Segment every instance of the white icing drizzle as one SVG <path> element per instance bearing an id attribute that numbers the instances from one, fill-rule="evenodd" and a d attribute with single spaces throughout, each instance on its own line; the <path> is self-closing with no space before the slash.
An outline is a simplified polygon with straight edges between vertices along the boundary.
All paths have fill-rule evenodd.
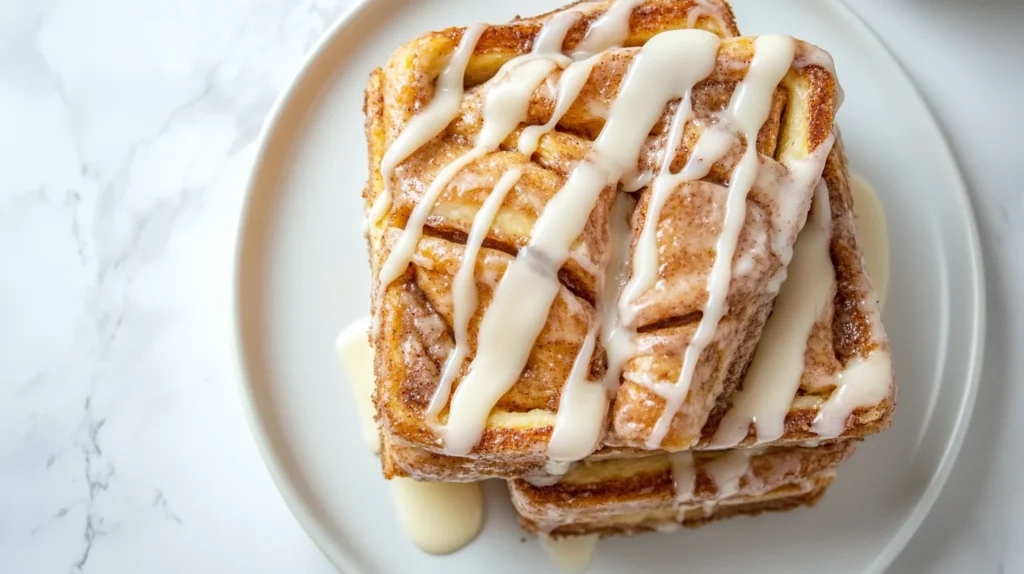
<path id="1" fill-rule="evenodd" d="M 607 355 L 607 368 L 605 384 L 609 393 L 614 393 L 618 387 L 623 365 L 635 352 L 633 333 L 622 318 L 617 303 L 622 297 L 622 292 L 629 276 L 629 253 L 632 241 L 632 227 L 630 219 L 635 207 L 636 202 L 630 194 L 617 194 L 610 221 L 610 254 L 601 301 L 601 340 Z"/>
<path id="2" fill-rule="evenodd" d="M 423 228 L 438 198 L 456 174 L 469 164 L 497 148 L 501 143 L 527 116 L 530 97 L 539 86 L 557 66 L 556 58 L 527 56 L 510 60 L 499 74 L 497 82 L 490 86 L 484 97 L 483 112 L 483 125 L 473 148 L 444 167 L 436 176 L 410 215 L 405 227 L 381 269 L 380 280 L 382 287 L 388 285 L 404 272 L 421 237 Z"/>
<path id="3" fill-rule="evenodd" d="M 875 406 L 890 395 L 892 382 L 892 370 L 891 355 L 887 347 L 873 350 L 866 358 L 858 358 L 850 361 L 839 375 L 837 382 L 838 386 L 829 398 L 821 407 L 812 425 L 812 430 L 822 438 L 834 438 L 845 432 L 848 419 L 855 409 Z M 877 305 L 869 303 L 875 309 L 871 320 L 876 324 L 880 324 L 880 319 L 877 314 Z"/>
<path id="4" fill-rule="evenodd" d="M 620 180 L 620 186 L 624 192 L 634 192 L 650 185 L 654 175 L 650 170 L 639 172 L 635 171 L 625 174 Z"/>
<path id="5" fill-rule="evenodd" d="M 806 158 L 787 162 L 785 166 L 787 172 L 783 177 L 774 169 L 764 169 L 761 176 L 780 188 L 778 196 L 776 219 L 777 223 L 771 227 L 772 250 L 778 255 L 783 265 L 769 284 L 768 291 L 777 293 L 785 279 L 789 263 L 792 259 L 794 243 L 792 235 L 798 233 L 808 214 L 800 198 L 804 197 L 803 191 L 812 189 L 820 179 L 824 164 L 834 144 L 834 134 L 830 134 L 827 139 Z"/>
<path id="6" fill-rule="evenodd" d="M 515 167 L 504 173 L 474 218 L 457 273 L 453 281 L 452 288 L 454 317 L 453 324 L 456 346 L 449 355 L 444 365 L 440 382 L 435 391 L 425 415 L 427 423 L 437 431 L 442 431 L 437 418 L 449 399 L 451 386 L 461 369 L 470 347 L 468 339 L 468 324 L 478 307 L 478 296 L 475 279 L 475 264 L 478 254 L 497 213 L 507 194 L 515 185 L 523 174 L 523 167 Z"/>
<path id="7" fill-rule="evenodd" d="M 701 503 L 700 507 L 701 507 L 703 514 L 704 518 L 709 518 L 713 516 L 718 503 L 718 499 L 710 499 Z"/>
<path id="8" fill-rule="evenodd" d="M 775 441 L 785 433 L 785 420 L 800 384 L 804 366 L 808 338 L 823 309 L 832 304 L 835 280 L 829 249 L 831 238 L 831 216 L 828 191 L 823 181 L 817 187 L 808 221 L 796 241 L 786 279 L 775 301 L 771 316 L 766 323 L 743 382 L 743 389 L 734 395 L 733 404 L 721 421 L 711 441 L 714 448 L 730 448 L 742 442 L 754 424 L 756 443 Z"/>
<path id="9" fill-rule="evenodd" d="M 741 478 L 750 471 L 750 459 L 752 453 L 750 449 L 740 449 L 726 452 L 710 461 L 703 467 L 712 478 L 718 487 L 717 501 L 734 495 L 739 492 Z"/>
<path id="10" fill-rule="evenodd" d="M 496 149 L 526 118 L 531 97 L 543 81 L 547 79 L 556 68 L 567 66 L 571 60 L 558 54 L 550 55 L 528 55 L 513 59 L 503 66 L 507 71 L 503 78 L 485 94 L 483 125 L 477 137 L 477 146 L 489 151 Z"/>
<path id="11" fill-rule="evenodd" d="M 633 9 L 645 0 L 616 0 L 607 11 L 593 23 L 582 41 L 576 47 L 572 56 L 577 59 L 585 58 L 601 52 L 610 48 L 621 47 L 628 37 L 630 30 L 630 19 Z"/>
<path id="12" fill-rule="evenodd" d="M 525 481 L 535 487 L 547 487 L 558 483 L 564 475 L 564 473 L 550 473 L 551 468 L 559 471 L 561 463 L 555 463 L 549 461 L 547 467 L 546 471 L 539 471 L 533 474 L 530 474 L 524 477 Z"/>
<path id="13" fill-rule="evenodd" d="M 380 450 L 380 437 L 373 419 L 375 410 L 372 398 L 374 383 L 373 365 L 374 361 L 373 348 L 369 345 L 368 333 L 370 322 L 369 318 L 363 318 L 346 327 L 337 337 L 336 348 L 341 366 L 349 380 L 355 399 L 362 426 L 364 438 L 373 453 L 377 454 Z"/>
<path id="14" fill-rule="evenodd" d="M 576 238 L 580 235 L 601 192 L 635 167 L 643 142 L 668 102 L 692 87 L 690 65 L 681 65 L 679 54 L 687 54 L 686 62 L 713 66 L 720 40 L 713 33 L 685 30 L 665 32 L 652 38 L 635 58 L 604 127 L 594 144 L 592 159 L 579 164 L 571 173 L 562 189 L 553 197 L 535 224 L 530 241 L 507 270 L 480 325 L 477 354 L 470 366 L 469 372 L 453 395 L 448 425 L 447 448 L 451 454 L 466 454 L 480 441 L 489 414 L 495 403 L 514 383 L 524 366 L 535 341 L 547 320 L 547 311 L 559 288 L 557 273 Z"/>
<path id="15" fill-rule="evenodd" d="M 594 324 L 577 356 L 570 376 L 563 389 L 552 435 L 548 447 L 549 473 L 558 474 L 551 466 L 554 461 L 575 461 L 583 459 L 597 448 L 604 425 L 610 395 L 617 388 L 623 363 L 633 352 L 631 333 L 620 324 L 615 303 L 619 300 L 622 287 L 628 274 L 628 254 L 631 236 L 629 216 L 636 202 L 627 194 L 617 194 L 611 217 L 610 234 L 610 257 L 607 274 L 603 279 L 602 290 L 598 297 L 598 321 Z M 606 372 L 603 386 L 587 380 L 590 362 L 593 356 L 599 330 L 604 342 L 607 359 Z"/>
<path id="16" fill-rule="evenodd" d="M 457 115 L 464 91 L 464 81 L 465 71 L 479 38 L 487 27 L 483 23 L 466 28 L 457 47 L 437 81 L 434 95 L 427 107 L 412 118 L 387 151 L 382 159 L 380 170 L 383 183 L 383 188 L 374 203 L 368 215 L 368 223 L 373 226 L 380 222 L 390 209 L 392 201 L 392 179 L 395 168 L 412 154 L 439 134 Z"/>
<path id="17" fill-rule="evenodd" d="M 563 388 L 554 426 L 547 450 L 549 461 L 548 473 L 557 474 L 550 466 L 552 462 L 560 462 L 581 460 L 597 448 L 603 426 L 608 403 L 608 395 L 604 385 L 590 381 L 588 377 L 591 360 L 596 344 L 598 322 L 588 334 L 574 362 L 570 375 Z"/>
<path id="18" fill-rule="evenodd" d="M 721 319 L 726 313 L 726 299 L 731 281 L 732 260 L 745 217 L 747 196 L 758 174 L 760 162 L 756 148 L 756 138 L 770 111 L 774 90 L 790 68 L 794 57 L 795 43 L 792 38 L 784 36 L 760 36 L 755 42 L 755 53 L 745 78 L 736 88 L 723 121 L 733 121 L 746 139 L 746 150 L 731 176 L 726 203 L 725 219 L 716 247 L 716 257 L 708 278 L 708 300 L 703 310 L 703 315 L 692 341 L 685 351 L 682 369 L 679 378 L 665 399 L 665 407 L 646 442 L 648 448 L 657 448 L 669 431 L 672 420 L 687 396 L 697 362 L 707 346 L 711 341 Z"/>
<path id="19" fill-rule="evenodd" d="M 561 53 L 565 38 L 569 30 L 582 16 L 581 12 L 574 10 L 570 10 L 556 14 L 547 20 L 533 41 L 533 54 L 550 54 Z"/>
<path id="20" fill-rule="evenodd" d="M 451 454 L 465 455 L 480 441 L 489 414 L 495 404 L 513 385 L 526 363 L 534 342 L 547 320 L 547 311 L 558 291 L 557 271 L 567 256 L 569 246 L 582 229 L 587 213 L 580 217 L 578 213 L 568 213 L 570 205 L 554 206 L 565 191 L 554 198 L 535 225 L 530 244 L 522 250 L 506 271 L 494 293 L 492 301 L 480 324 L 477 354 L 471 363 L 468 373 L 453 395 L 448 422 L 447 449 Z M 560 227 L 544 219 L 554 212 L 576 219 Z"/>
<path id="21" fill-rule="evenodd" d="M 541 136 L 553 130 L 564 115 L 576 100 L 589 77 L 600 56 L 595 56 L 585 60 L 573 63 L 564 70 L 558 84 L 558 94 L 552 115 L 548 122 L 539 126 L 528 126 L 521 132 L 518 142 L 518 149 L 523 155 L 531 156 L 536 150 Z"/>
<path id="22" fill-rule="evenodd" d="M 679 502 L 685 502 L 692 501 L 695 495 L 696 479 L 696 470 L 692 451 L 681 451 L 670 455 L 675 493 L 675 499 Z"/>
<path id="23" fill-rule="evenodd" d="M 550 461 L 547 467 L 547 473 L 560 476 L 566 474 L 572 467 L 575 461 Z"/>
<path id="24" fill-rule="evenodd" d="M 726 154 L 735 140 L 733 136 L 724 130 L 712 128 L 700 137 L 694 150 L 683 169 L 674 176 L 669 169 L 676 155 L 686 122 L 692 118 L 692 104 L 689 89 L 680 102 L 670 126 L 661 167 L 657 176 L 651 184 L 651 194 L 646 218 L 633 257 L 633 274 L 623 293 L 618 310 L 625 323 L 631 324 L 636 314 L 634 302 L 639 295 L 649 289 L 656 281 L 658 269 L 657 237 L 656 232 L 662 209 L 673 191 L 683 182 L 698 179 L 707 175 L 715 161 Z"/>
<path id="25" fill-rule="evenodd" d="M 661 210 L 671 191 L 668 184 L 671 165 L 677 152 L 686 122 L 693 116 L 691 95 L 688 91 L 679 103 L 672 120 L 667 138 L 659 176 L 653 180 L 647 218 L 641 232 L 633 258 L 633 274 L 626 286 L 620 304 L 619 312 L 625 323 L 631 324 L 635 315 L 635 309 L 631 304 L 642 291 L 646 291 L 656 279 L 658 264 L 658 257 L 655 233 Z"/>
<path id="26" fill-rule="evenodd" d="M 411 216 L 398 242 L 381 271 L 382 284 L 394 280 L 406 266 L 434 202 L 454 175 L 470 162 L 493 150 L 525 119 L 531 95 L 556 66 L 568 63 L 558 56 L 569 28 L 581 15 L 577 12 L 557 14 L 546 23 L 536 38 L 533 54 L 513 59 L 504 66 L 507 76 L 485 95 L 483 126 L 473 149 L 448 165 L 437 176 Z M 583 350 L 578 356 L 565 387 L 548 451 L 552 465 L 580 460 L 596 448 L 607 407 L 607 399 L 603 387 L 589 383 L 587 376 L 597 334 L 595 329 L 587 339 Z M 449 399 L 451 386 L 468 354 L 467 326 L 478 305 L 473 272 L 476 256 L 504 196 L 521 176 L 521 172 L 514 174 L 506 173 L 474 220 L 470 238 L 453 287 L 456 347 L 446 361 L 440 382 L 427 411 L 427 421 L 447 439 L 447 427 L 441 427 L 436 418 Z M 578 96 L 597 59 L 589 58 L 568 66 L 559 82 L 559 93 L 551 119 L 545 125 L 528 127 L 520 136 L 519 145 L 521 153 L 532 155 L 542 135 L 553 129 Z M 604 42 L 622 42 L 615 34 L 623 15 L 613 16 L 603 20 L 610 30 L 593 36 L 589 45 L 605 50 Z M 624 35 L 628 34 L 628 13 Z"/>

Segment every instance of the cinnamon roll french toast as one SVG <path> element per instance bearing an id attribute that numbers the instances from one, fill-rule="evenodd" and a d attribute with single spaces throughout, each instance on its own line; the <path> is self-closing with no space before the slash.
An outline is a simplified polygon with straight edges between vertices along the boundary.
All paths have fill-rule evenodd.
<path id="1" fill-rule="evenodd" d="M 385 65 L 372 73 L 364 98 L 370 175 L 363 193 L 372 277 L 370 341 L 374 351 L 375 405 L 384 475 L 452 483 L 505 477 L 525 529 L 551 535 L 629 533 L 812 504 L 822 495 L 859 438 L 887 428 L 896 401 L 889 346 L 856 239 L 846 160 L 833 123 L 843 96 L 830 55 L 814 45 L 785 36 L 741 37 L 725 0 L 607 0 L 576 3 L 538 17 L 427 33 L 399 48 Z"/>

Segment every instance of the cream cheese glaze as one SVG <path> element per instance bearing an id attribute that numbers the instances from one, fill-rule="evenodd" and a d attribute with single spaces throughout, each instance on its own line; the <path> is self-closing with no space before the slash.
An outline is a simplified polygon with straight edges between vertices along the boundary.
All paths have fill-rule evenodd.
<path id="1" fill-rule="evenodd" d="M 851 180 L 851 190 L 853 198 L 853 208 L 859 243 L 863 251 L 865 267 L 879 301 L 879 307 L 885 308 L 889 278 L 889 251 L 888 234 L 884 209 L 876 191 L 869 183 L 860 177 L 854 176 Z"/>
<path id="2" fill-rule="evenodd" d="M 482 488 L 476 483 L 419 482 L 408 478 L 396 477 L 388 481 L 401 524 L 413 543 L 424 551 L 433 554 L 446 554 L 456 551 L 475 539 L 482 526 L 484 514 Z M 338 351 L 340 362 L 352 388 L 368 446 L 376 454 L 380 449 L 379 435 L 373 420 L 373 406 L 371 398 L 374 386 L 373 369 L 373 351 L 368 342 L 369 321 L 367 317 L 346 327 L 338 337 Z"/>
<path id="3" fill-rule="evenodd" d="M 336 347 L 340 362 L 347 377 L 353 393 L 365 440 L 373 453 L 378 454 L 380 450 L 380 439 L 378 430 L 374 422 L 375 407 L 371 396 L 374 390 L 373 351 L 368 341 L 369 317 L 355 322 L 345 328 L 337 338 Z"/>

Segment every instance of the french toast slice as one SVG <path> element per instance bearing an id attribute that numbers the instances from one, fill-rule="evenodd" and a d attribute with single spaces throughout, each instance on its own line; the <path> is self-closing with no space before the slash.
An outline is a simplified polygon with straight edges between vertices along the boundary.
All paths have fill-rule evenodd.
<path id="1" fill-rule="evenodd" d="M 665 530 L 680 526 L 698 526 L 713 520 L 734 516 L 789 509 L 815 503 L 834 478 L 834 469 L 853 454 L 856 440 L 835 442 L 815 448 L 774 447 L 717 452 L 658 454 L 636 459 L 614 459 L 579 464 L 553 485 L 537 485 L 521 478 L 509 482 L 513 503 L 521 518 L 521 523 L 528 531 L 549 536 L 629 534 L 651 530 Z"/>
<path id="2" fill-rule="evenodd" d="M 469 158 L 449 180 L 443 174 L 452 163 L 473 154 L 484 123 L 488 96 L 515 72 L 502 66 L 532 50 L 545 23 L 560 13 L 474 30 L 457 28 L 428 34 L 400 48 L 385 67 L 373 73 L 365 98 L 371 175 L 365 191 L 371 264 L 377 415 L 382 434 L 395 446 L 385 467 L 417 477 L 415 459 L 449 457 L 453 469 L 478 459 L 487 470 L 461 477 L 517 476 L 522 467 L 544 468 L 567 384 L 602 315 L 601 291 L 608 271 L 612 209 L 621 186 L 608 184 L 587 207 L 588 218 L 557 270 L 558 283 L 540 329 L 517 377 L 487 410 L 481 433 L 471 447 L 454 453 L 445 444 L 451 397 L 457 394 L 478 355 L 477 340 L 495 292 L 527 248 L 541 217 L 580 164 L 587 161 L 632 67 L 655 32 L 693 26 L 726 37 L 737 33 L 725 3 L 650 0 L 630 3 L 629 30 L 621 45 L 597 52 L 576 98 L 532 149 L 521 150 L 523 129 L 549 123 L 558 109 L 558 87 L 567 69 L 557 62 L 537 81 L 520 124 L 493 148 Z M 591 450 L 605 444 L 621 448 L 682 450 L 691 447 L 722 397 L 728 395 L 748 359 L 743 352 L 756 339 L 774 297 L 773 282 L 785 265 L 785 246 L 793 241 L 810 204 L 810 190 L 794 192 L 760 177 L 750 188 L 735 261 L 755 251 L 741 280 L 732 281 L 728 290 L 729 310 L 699 363 L 682 405 L 671 410 L 655 387 L 669 387 L 678 376 L 698 310 L 708 297 L 698 289 L 678 293 L 678 286 L 707 280 L 714 257 L 707 257 L 708 244 L 723 225 L 726 186 L 746 147 L 756 148 L 757 160 L 772 178 L 792 178 L 791 167 L 827 151 L 840 92 L 831 69 L 818 63 L 818 48 L 793 40 L 793 59 L 770 99 L 765 121 L 751 138 L 735 134 L 702 177 L 680 183 L 655 217 L 651 213 L 650 180 L 661 163 L 676 172 L 697 156 L 697 141 L 718 124 L 755 60 L 757 38 L 722 38 L 712 70 L 688 93 L 693 112 L 677 133 L 671 128 L 682 100 L 670 98 L 651 127 L 636 162 L 639 203 L 633 214 L 635 245 L 646 218 L 657 228 L 659 254 L 682 265 L 665 265 L 654 287 L 639 294 L 636 314 L 626 327 L 637 330 L 637 353 L 626 361 L 623 377 L 609 377 L 609 359 L 604 339 L 598 339 L 584 368 L 587 386 L 622 382 L 605 421 L 592 421 L 601 428 Z M 433 103 L 436 85 L 470 33 L 479 35 L 464 67 L 462 94 L 450 122 L 394 165 L 384 169 L 388 153 L 414 118 Z M 470 281 L 476 296 L 475 308 L 464 324 L 464 345 L 459 346 L 459 318 L 452 293 L 466 258 L 472 258 Z M 614 4 L 591 3 L 568 30 L 561 51 L 571 53 Z M 506 189 L 478 243 L 470 246 L 476 220 L 510 171 L 519 175 Z M 464 351 L 461 363 L 446 382 L 445 368 L 457 347 Z M 665 416 L 672 422 L 662 439 L 650 444 L 652 431 Z M 446 183 L 426 200 L 432 184 L 441 179 Z M 665 296 L 661 284 L 671 284 L 675 295 Z M 708 16 L 707 5 L 725 7 Z"/>

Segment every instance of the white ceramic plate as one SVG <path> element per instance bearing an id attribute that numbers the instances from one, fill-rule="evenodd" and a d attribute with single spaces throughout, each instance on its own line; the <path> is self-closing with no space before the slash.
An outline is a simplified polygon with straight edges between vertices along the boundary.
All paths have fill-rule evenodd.
<path id="1" fill-rule="evenodd" d="M 361 229 L 361 190 L 367 175 L 361 98 L 369 72 L 403 42 L 429 30 L 481 21 L 502 22 L 517 14 L 545 13 L 567 0 L 520 0 L 516 2 L 380 0 L 363 2 L 330 29 L 276 107 L 265 127 L 241 224 L 236 288 L 241 372 L 253 429 L 272 475 L 295 515 L 331 560 L 344 572 L 554 572 L 554 567 L 537 543 L 519 530 L 502 481 L 487 484 L 487 520 L 482 534 L 471 546 L 449 557 L 430 557 L 418 551 L 402 534 L 377 461 L 364 444 L 354 401 L 336 359 L 333 343 L 341 327 L 367 313 L 369 278 Z M 606 540 L 599 545 L 591 571 L 780 571 L 784 570 L 854 572 L 882 570 L 893 560 L 930 509 L 956 457 L 973 403 L 980 364 L 984 314 L 981 263 L 973 217 L 960 174 L 940 132 L 914 87 L 876 37 L 838 0 L 734 0 L 738 21 L 744 33 L 787 33 L 816 43 L 832 51 L 847 98 L 839 118 L 854 170 L 878 188 L 890 221 L 892 275 L 886 322 L 892 342 L 899 386 L 899 406 L 892 429 L 865 443 L 818 507 L 786 514 L 730 520 L 693 531 Z"/>

